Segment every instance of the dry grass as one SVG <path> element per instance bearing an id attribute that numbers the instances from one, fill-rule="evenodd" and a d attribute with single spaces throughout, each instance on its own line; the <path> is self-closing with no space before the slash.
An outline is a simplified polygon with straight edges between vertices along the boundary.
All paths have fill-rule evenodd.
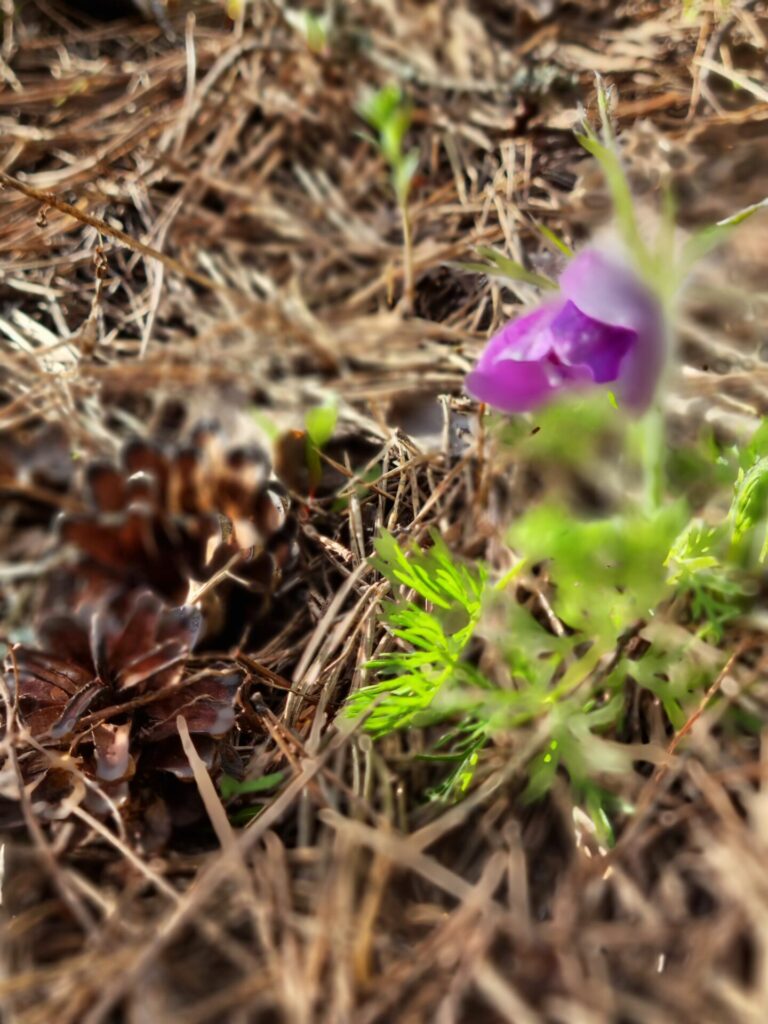
<path id="1" fill-rule="evenodd" d="M 279 3 L 252 3 L 234 27 L 218 5 L 171 5 L 162 21 L 90 22 L 50 0 L 37 0 L 3 21 L 0 105 L 0 426 L 12 432 L 40 418 L 64 425 L 79 456 L 114 455 L 127 435 L 158 432 L 171 399 L 190 421 L 215 414 L 234 440 L 257 436 L 253 406 L 282 427 L 300 426 L 304 409 L 331 389 L 341 397 L 340 434 L 381 470 L 368 499 L 352 499 L 344 512 L 302 506 L 307 591 L 295 612 L 248 657 L 252 689 L 240 753 L 253 775 L 282 766 L 287 780 L 248 828 L 233 828 L 199 764 L 196 779 L 212 825 L 204 840 L 148 856 L 73 800 L 60 820 L 43 820 L 35 794 L 19 787 L 15 756 L 27 738 L 11 714 L 4 741 L 3 804 L 22 808 L 25 827 L 6 834 L 0 1006 L 18 1024 L 321 1022 L 562 1022 L 566 1024 L 761 1021 L 768 1015 L 767 773 L 761 743 L 730 735 L 706 705 L 651 777 L 628 778 L 626 796 L 640 808 L 612 851 L 601 848 L 564 787 L 533 808 L 521 802 L 518 772 L 525 751 L 495 750 L 466 801 L 452 808 L 420 805 L 411 738 L 376 745 L 358 732 L 333 728 L 333 713 L 382 639 L 376 612 L 384 587 L 365 562 L 378 524 L 418 537 L 436 523 L 456 551 L 495 559 L 503 512 L 462 380 L 483 340 L 511 308 L 509 290 L 445 267 L 489 243 L 546 270 L 554 261 L 534 222 L 577 242 L 604 219 L 604 195 L 570 133 L 597 69 L 619 87 L 618 117 L 637 186 L 651 209 L 666 177 L 677 185 L 687 227 L 721 217 L 767 193 L 766 5 L 746 1 L 686 22 L 675 4 L 648 2 L 521 3 L 457 2 L 330 4 L 336 18 L 327 54 L 312 54 Z M 765 319 L 763 227 L 748 230 L 691 294 L 684 342 L 685 384 L 669 405 L 680 421 L 703 416 L 735 428 L 765 409 L 766 371 L 757 361 Z M 404 310 L 401 231 L 386 172 L 352 111 L 360 88 L 400 78 L 413 99 L 421 169 L 412 198 L 416 300 L 412 315 Z M 2 521 L 3 632 L 15 639 L 28 629 L 43 569 L 58 556 L 44 530 L 15 538 Z M 740 647 L 722 688 L 766 721 L 764 659 Z M 656 714 L 637 698 L 637 734 Z"/>

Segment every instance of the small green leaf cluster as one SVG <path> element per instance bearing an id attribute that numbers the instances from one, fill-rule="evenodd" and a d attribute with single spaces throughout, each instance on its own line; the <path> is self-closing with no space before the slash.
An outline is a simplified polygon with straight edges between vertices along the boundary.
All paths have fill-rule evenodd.
<path id="1" fill-rule="evenodd" d="M 700 635 L 705 639 L 720 643 L 728 625 L 742 613 L 748 591 L 736 571 L 722 561 L 725 531 L 722 526 L 713 527 L 706 524 L 700 518 L 694 518 L 686 526 L 672 544 L 666 562 L 669 571 L 668 582 L 682 598 L 689 602 L 691 620 L 700 626 Z"/>
<path id="2" fill-rule="evenodd" d="M 386 532 L 377 539 L 375 566 L 401 593 L 384 607 L 384 620 L 397 645 L 377 656 L 368 667 L 376 671 L 379 680 L 351 695 L 346 711 L 353 717 L 365 716 L 365 728 L 377 738 L 405 728 L 445 726 L 423 758 L 449 765 L 449 774 L 429 795 L 445 799 L 458 796 L 469 787 L 483 747 L 492 739 L 508 742 L 536 720 L 546 720 L 547 747 L 529 763 L 528 795 L 533 799 L 548 791 L 561 765 L 588 806 L 601 807 L 597 777 L 629 767 L 623 748 L 599 735 L 617 724 L 622 714 L 624 676 L 616 670 L 604 679 L 597 670 L 602 660 L 619 646 L 623 633 L 654 608 L 665 592 L 664 558 L 681 524 L 680 508 L 666 509 L 649 522 L 639 517 L 630 522 L 576 523 L 554 506 L 541 506 L 520 520 L 512 533 L 532 560 L 547 558 L 555 584 L 555 611 L 570 627 L 557 633 L 520 602 L 507 586 L 523 565 L 494 586 L 484 565 L 465 565 L 453 556 L 436 533 L 429 549 L 404 548 Z M 480 648 L 495 652 L 493 673 L 481 670 L 471 639 L 481 640 Z"/>
<path id="3" fill-rule="evenodd" d="M 712 453 L 720 475 L 726 477 L 731 494 L 727 512 L 722 511 L 721 492 L 716 492 L 710 504 L 713 509 L 706 520 L 700 516 L 693 516 L 673 543 L 667 556 L 668 582 L 681 595 L 689 599 L 691 620 L 700 626 L 700 634 L 706 639 L 720 643 L 727 626 L 742 615 L 757 590 L 759 573 L 768 553 L 768 419 L 760 425 L 747 445 L 722 453 Z"/>
<path id="4" fill-rule="evenodd" d="M 575 520 L 564 507 L 554 504 L 544 504 L 533 508 L 512 528 L 512 543 L 533 562 L 548 561 L 551 565 L 550 575 L 557 589 L 552 604 L 558 617 L 570 627 L 610 648 L 632 623 L 648 620 L 665 594 L 666 575 L 664 563 L 671 544 L 686 521 L 686 507 L 679 502 L 667 505 L 651 515 L 631 510 L 624 514 L 588 521 Z"/>
<path id="5" fill-rule="evenodd" d="M 414 175 L 418 166 L 419 154 L 416 148 L 404 151 L 404 140 L 412 121 L 412 107 L 397 84 L 389 84 L 379 89 L 368 91 L 358 103 L 357 110 L 360 115 L 377 134 L 372 140 L 379 150 L 391 169 L 393 186 L 400 206 L 404 207 L 407 202 Z"/>
<path id="6" fill-rule="evenodd" d="M 766 521 L 766 510 L 768 506 L 768 457 L 760 457 L 747 469 L 740 467 L 734 490 L 734 494 L 729 515 L 732 543 L 737 546 L 741 546 L 754 540 L 759 534 L 760 541 L 757 559 L 759 563 L 764 562 L 768 551 L 768 525 Z"/>
<path id="7" fill-rule="evenodd" d="M 428 795 L 448 800 L 466 792 L 487 743 L 514 747 L 534 724 L 544 729 L 545 742 L 527 764 L 527 797 L 544 796 L 562 771 L 603 837 L 609 842 L 609 813 L 615 803 L 607 779 L 631 769 L 631 758 L 620 742 L 628 680 L 656 695 L 673 729 L 681 728 L 698 696 L 712 683 L 712 667 L 691 656 L 692 632 L 651 627 L 674 619 L 696 626 L 699 637 L 719 644 L 726 630 L 749 606 L 765 556 L 768 515 L 768 426 L 763 425 L 744 449 L 709 449 L 728 488 L 719 483 L 702 515 L 691 516 L 686 499 L 669 497 L 653 510 L 629 500 L 623 511 L 598 518 L 577 519 L 563 501 L 546 500 L 532 507 L 509 528 L 508 543 L 521 557 L 512 573 L 495 585 L 485 565 L 463 563 L 434 532 L 430 548 L 404 547 L 387 532 L 377 538 L 374 565 L 392 585 L 395 596 L 382 610 L 392 645 L 369 662 L 377 681 L 350 696 L 346 711 L 377 738 L 402 729 L 427 728 L 430 744 L 420 758 L 447 766 L 447 775 Z M 527 566 L 534 597 L 524 604 L 509 582 Z M 636 656 L 633 640 L 641 640 L 642 656 Z"/>
<path id="8" fill-rule="evenodd" d="M 432 706 L 445 684 L 475 683 L 480 676 L 463 656 L 479 622 L 488 574 L 483 566 L 466 566 L 455 560 L 438 534 L 432 533 L 432 548 L 421 550 L 416 545 L 406 552 L 391 534 L 382 531 L 375 544 L 377 555 L 372 561 L 375 567 L 402 595 L 384 605 L 384 619 L 397 645 L 373 658 L 368 667 L 376 671 L 381 681 L 351 694 L 347 710 L 354 718 L 366 713 L 365 729 L 378 737 L 399 729 L 425 725 L 444 718 L 444 709 Z"/>

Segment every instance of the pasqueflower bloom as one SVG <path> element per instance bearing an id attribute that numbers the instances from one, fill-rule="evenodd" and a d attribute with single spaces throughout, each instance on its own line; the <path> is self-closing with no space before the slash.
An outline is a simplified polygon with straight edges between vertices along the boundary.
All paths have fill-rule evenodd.
<path id="1" fill-rule="evenodd" d="M 563 392 L 603 384 L 614 393 L 619 404 L 635 414 L 645 411 L 651 403 L 664 363 L 665 337 L 663 312 L 658 298 L 627 265 L 603 252 L 588 248 L 572 259 L 561 276 L 558 296 L 508 324 L 490 340 L 465 383 L 470 395 L 504 413 L 518 413 L 536 409 Z"/>

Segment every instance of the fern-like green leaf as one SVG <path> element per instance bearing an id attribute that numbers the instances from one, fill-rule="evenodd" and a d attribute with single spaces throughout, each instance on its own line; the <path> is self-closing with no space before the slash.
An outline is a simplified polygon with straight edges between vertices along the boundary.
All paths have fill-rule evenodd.
<path id="1" fill-rule="evenodd" d="M 365 729 L 378 736 L 423 723 L 441 689 L 449 682 L 463 676 L 462 658 L 479 620 L 487 584 L 487 571 L 481 566 L 469 567 L 454 559 L 441 537 L 433 531 L 431 549 L 421 549 L 414 546 L 407 552 L 390 533 L 383 532 L 375 542 L 376 556 L 371 563 L 397 589 L 405 587 L 409 592 L 384 605 L 383 617 L 398 645 L 394 650 L 384 652 L 371 661 L 368 667 L 376 671 L 379 681 L 352 694 L 347 703 L 348 714 L 354 717 L 367 715 Z M 438 719 L 444 712 L 436 711 Z"/>

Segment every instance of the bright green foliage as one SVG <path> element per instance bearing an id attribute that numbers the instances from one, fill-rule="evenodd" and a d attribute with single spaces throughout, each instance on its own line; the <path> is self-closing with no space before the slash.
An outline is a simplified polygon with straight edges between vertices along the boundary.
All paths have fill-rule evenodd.
<path id="1" fill-rule="evenodd" d="M 390 84 L 378 90 L 365 93 L 357 108 L 359 114 L 376 131 L 376 136 L 370 140 L 377 147 L 390 167 L 392 184 L 402 218 L 403 247 L 404 302 L 407 308 L 412 308 L 414 295 L 413 229 L 408 204 L 411 189 L 419 161 L 419 151 L 415 148 L 405 152 L 403 148 L 406 135 L 410 127 L 412 114 L 410 102 L 404 97 L 398 85 Z"/>
<path id="2" fill-rule="evenodd" d="M 640 580 L 642 559 L 652 558 L 659 567 L 653 578 L 654 598 L 664 590 L 664 570 L 660 562 L 678 525 L 673 511 L 650 524 L 632 522 L 632 543 L 625 542 L 617 523 L 603 529 L 607 556 L 629 555 L 628 568 L 602 566 L 600 532 L 592 531 L 588 554 L 569 521 L 550 508 L 524 523 L 524 529 L 544 530 L 549 541 L 558 534 L 551 566 L 566 596 L 579 573 L 587 572 L 583 594 L 595 613 L 583 632 L 561 637 L 545 627 L 502 586 L 491 587 L 484 567 L 470 568 L 454 559 L 436 534 L 431 549 L 405 551 L 389 533 L 378 538 L 375 565 L 393 585 L 407 588 L 407 593 L 384 607 L 384 619 L 399 643 L 396 649 L 381 654 L 368 665 L 377 671 L 380 680 L 350 696 L 347 709 L 350 716 L 366 715 L 365 728 L 377 737 L 405 728 L 448 725 L 422 759 L 444 763 L 450 768 L 447 778 L 428 795 L 445 799 L 461 795 L 469 786 L 482 750 L 490 738 L 514 737 L 515 731 L 544 718 L 548 724 L 548 746 L 529 765 L 528 797 L 535 798 L 548 791 L 560 766 L 566 770 L 574 788 L 599 804 L 596 777 L 629 767 L 623 748 L 599 735 L 617 724 L 623 712 L 622 675 L 615 669 L 610 693 L 603 680 L 597 692 L 591 683 L 601 658 L 614 648 L 621 630 L 652 602 L 649 583 Z M 497 653 L 505 671 L 502 678 L 491 680 L 468 657 L 469 640 L 478 635 Z M 639 608 L 619 588 L 642 582 Z M 585 620 L 580 597 L 572 606 L 575 618 Z"/>
<path id="3" fill-rule="evenodd" d="M 320 481 L 322 474 L 322 463 L 320 453 L 332 438 L 338 418 L 338 405 L 334 399 L 324 404 L 309 409 L 305 415 L 306 447 L 306 458 L 312 484 L 316 486 Z"/>
<path id="4" fill-rule="evenodd" d="M 701 519 L 692 519 L 675 540 L 671 547 L 665 563 L 670 569 L 668 583 L 677 584 L 689 577 L 701 574 L 719 566 L 721 561 L 715 553 L 723 530 L 706 525 Z"/>
<path id="5" fill-rule="evenodd" d="M 768 503 L 768 427 L 762 425 L 745 447 L 723 451 L 712 443 L 697 452 L 696 466 L 717 470 L 707 474 L 708 514 L 691 517 L 685 500 L 665 500 L 650 512 L 629 498 L 623 511 L 590 520 L 576 519 L 565 504 L 550 501 L 533 506 L 510 528 L 508 541 L 521 559 L 509 575 L 494 586 L 484 565 L 468 565 L 453 557 L 436 533 L 429 549 L 404 548 L 386 532 L 377 540 L 375 566 L 392 584 L 397 598 L 384 606 L 384 619 L 397 645 L 369 663 L 378 680 L 350 697 L 347 712 L 354 717 L 365 716 L 364 727 L 377 738 L 405 728 L 427 728 L 431 746 L 416 758 L 445 766 L 446 775 L 426 796 L 453 800 L 467 791 L 488 743 L 515 750 L 533 728 L 544 729 L 545 739 L 527 765 L 526 798 L 536 799 L 547 793 L 558 775 L 565 777 L 605 842 L 612 841 L 610 814 L 617 806 L 608 779 L 631 770 L 631 756 L 617 739 L 624 719 L 627 679 L 656 695 L 673 729 L 680 729 L 712 680 L 712 660 L 698 658 L 696 643 L 720 643 L 728 627 L 748 609 L 761 573 Z M 593 425 L 583 409 L 547 409 L 554 437 L 565 437 L 564 424 L 579 416 L 593 450 L 611 412 L 607 405 L 594 410 Z M 540 569 L 537 577 L 557 622 L 551 623 L 535 601 L 523 605 L 509 583 L 524 567 Z M 562 456 L 543 427 L 535 436 L 518 433 L 511 442 L 521 458 L 558 461 Z M 654 624 L 651 647 L 633 659 L 628 640 Z M 681 614 L 691 631 L 663 627 Z"/>
<path id="6" fill-rule="evenodd" d="M 336 401 L 330 401 L 325 404 L 311 408 L 305 413 L 305 429 L 310 440 L 318 448 L 323 448 L 332 438 L 338 417 L 338 406 Z"/>
<path id="7" fill-rule="evenodd" d="M 665 563 L 669 570 L 668 582 L 679 594 L 689 598 L 692 621 L 701 624 L 701 635 L 707 639 L 720 640 L 728 623 L 740 613 L 743 591 L 735 575 L 722 565 L 720 556 L 725 534 L 724 528 L 708 526 L 698 519 L 692 519 L 672 544 Z"/>
<path id="8" fill-rule="evenodd" d="M 673 541 L 684 525 L 686 513 L 681 502 L 664 507 L 653 515 L 633 513 L 592 521 L 580 521 L 572 518 L 565 509 L 552 505 L 542 505 L 531 510 L 511 530 L 511 541 L 533 561 L 548 561 L 550 575 L 557 585 L 553 609 L 566 624 L 603 643 L 613 643 L 624 630 L 634 623 L 648 618 L 664 595 L 666 579 L 664 562 Z"/>
<path id="9" fill-rule="evenodd" d="M 741 469 L 748 470 L 761 458 L 768 456 L 768 418 L 765 418 L 754 432 L 748 443 L 740 450 L 735 450 L 733 454 L 736 462 Z"/>
<path id="10" fill-rule="evenodd" d="M 238 797 L 261 797 L 263 801 L 239 807 L 228 816 L 233 825 L 246 825 L 260 814 L 265 805 L 264 801 L 285 779 L 285 772 L 275 772 L 252 779 L 240 780 L 226 774 L 222 775 L 219 781 L 219 789 L 222 799 L 226 801 Z"/>
<path id="11" fill-rule="evenodd" d="M 372 563 L 396 587 L 403 586 L 414 593 L 384 605 L 385 620 L 400 644 L 395 650 L 384 652 L 371 662 L 369 667 L 377 670 L 383 681 L 361 689 L 350 697 L 348 711 L 356 717 L 367 712 L 366 729 L 375 735 L 383 735 L 396 730 L 441 719 L 443 712 L 431 709 L 434 699 L 446 683 L 476 682 L 479 674 L 462 658 L 480 617 L 487 576 L 482 566 L 471 569 L 453 560 L 443 541 L 435 533 L 432 548 L 424 552 L 414 547 L 409 557 L 390 534 L 384 532 L 376 541 L 377 556 Z"/>
<path id="12" fill-rule="evenodd" d="M 487 573 L 482 565 L 470 567 L 453 558 L 439 535 L 432 533 L 432 548 L 404 550 L 391 535 L 385 532 L 376 541 L 377 556 L 372 563 L 396 588 L 406 588 L 404 595 L 384 605 L 384 619 L 398 644 L 395 650 L 383 652 L 367 666 L 377 671 L 380 681 L 351 694 L 346 709 L 350 717 L 366 716 L 365 729 L 377 737 L 399 730 L 447 723 L 446 731 L 438 736 L 429 752 L 419 755 L 420 760 L 436 762 L 448 768 L 445 778 L 426 795 L 436 799 L 452 799 L 464 793 L 471 783 L 482 748 L 486 745 L 493 724 L 485 707 L 492 684 L 467 658 L 468 644 L 477 631 L 485 599 L 490 592 Z"/>
<path id="13" fill-rule="evenodd" d="M 714 642 L 743 610 L 750 596 L 749 575 L 731 560 L 735 537 L 746 538 L 764 519 L 768 459 L 758 455 L 765 430 L 752 440 L 752 469 L 738 471 L 732 508 L 715 527 L 689 515 L 684 501 L 669 502 L 649 514 L 631 506 L 622 514 L 589 521 L 576 520 L 563 505 L 546 503 L 533 507 L 511 528 L 509 541 L 525 560 L 516 567 L 540 565 L 553 612 L 564 629 L 553 629 L 534 609 L 523 605 L 507 585 L 492 586 L 484 566 L 468 566 L 454 558 L 436 534 L 429 550 L 403 549 L 389 533 L 377 539 L 375 566 L 402 593 L 384 607 L 384 618 L 398 645 L 370 662 L 379 679 L 350 697 L 348 715 L 365 717 L 365 728 L 377 738 L 400 729 L 429 727 L 433 745 L 418 759 L 443 764 L 447 773 L 426 796 L 453 800 L 467 791 L 488 742 L 513 746 L 535 724 L 544 723 L 546 740 L 527 765 L 526 798 L 536 799 L 547 793 L 559 773 L 564 773 L 604 842 L 612 842 L 610 814 L 617 804 L 606 783 L 611 776 L 632 770 L 630 753 L 614 739 L 624 718 L 627 677 L 657 696 L 674 729 L 684 725 L 692 702 L 711 682 L 711 664 L 701 665 L 693 651 L 694 635 L 672 631 L 673 640 L 656 639 L 639 660 L 627 660 L 625 639 L 666 613 L 681 596 L 701 635 Z M 490 657 L 490 674 L 481 670 L 470 652 L 473 636 Z"/>
<path id="14" fill-rule="evenodd" d="M 733 492 L 727 514 L 720 513 L 712 525 L 695 516 L 689 521 L 674 541 L 667 556 L 668 582 L 680 594 L 689 598 L 691 619 L 699 625 L 701 635 L 711 641 L 719 643 L 727 626 L 742 614 L 757 588 L 757 574 L 768 552 L 768 420 L 758 427 L 749 443 L 742 448 L 721 454 L 715 447 L 709 451 L 721 486 L 728 481 Z M 713 498 L 718 508 L 722 507 L 722 498 L 716 491 Z"/>
<path id="15" fill-rule="evenodd" d="M 732 533 L 732 540 L 735 546 L 754 536 L 758 528 L 762 534 L 762 541 L 757 560 L 762 563 L 768 553 L 768 456 L 758 459 L 748 470 L 740 469 L 734 491 L 734 495 L 729 515 Z"/>
<path id="16" fill-rule="evenodd" d="M 531 425 L 521 417 L 506 420 L 498 416 L 495 432 L 503 444 L 514 449 L 519 458 L 539 464 L 585 468 L 594 463 L 601 447 L 608 442 L 614 448 L 621 443 L 626 427 L 626 420 L 618 414 L 610 394 L 604 391 L 596 391 L 584 394 L 574 393 L 537 411 L 535 419 L 535 431 L 531 431 Z M 569 439 L 567 444 L 563 444 L 563 438 Z"/>

